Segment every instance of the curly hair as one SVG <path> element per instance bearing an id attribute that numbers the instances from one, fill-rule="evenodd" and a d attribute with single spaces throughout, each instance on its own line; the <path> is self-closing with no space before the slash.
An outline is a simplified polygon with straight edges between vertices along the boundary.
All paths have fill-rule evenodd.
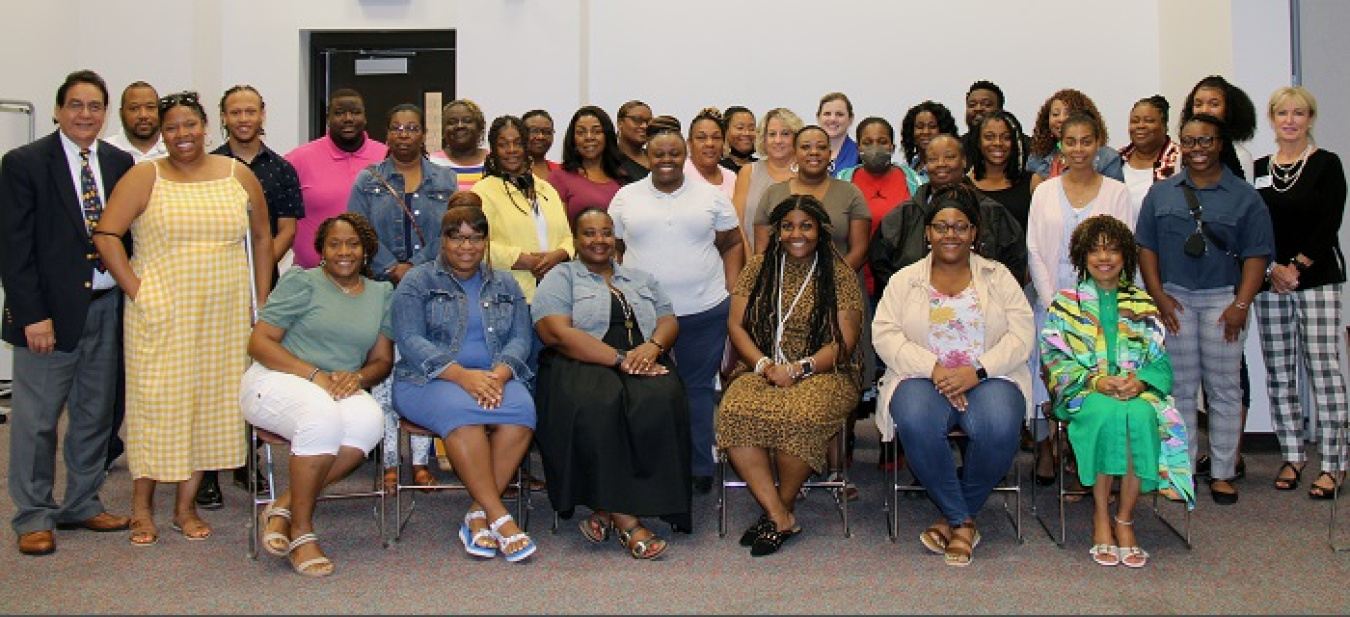
<path id="1" fill-rule="evenodd" d="M 985 113 L 963 138 L 963 150 L 976 180 L 983 180 L 986 174 L 985 160 L 982 149 L 981 138 L 982 130 L 986 122 L 999 121 L 1004 123 L 1012 137 L 1007 161 L 1003 175 L 1014 185 L 1020 182 L 1026 173 L 1024 166 L 1025 155 L 1022 151 L 1023 134 L 1020 126 L 1010 113 L 1002 110 Z"/>
<path id="2" fill-rule="evenodd" d="M 616 128 L 606 111 L 597 106 L 587 105 L 578 109 L 571 118 L 564 136 L 562 169 L 574 173 L 584 175 L 582 158 L 577 148 L 575 133 L 577 124 L 582 118 L 591 117 L 598 121 L 604 135 L 604 143 L 600 156 L 602 169 L 606 175 L 617 180 L 621 184 L 626 184 L 630 179 L 621 164 L 622 156 L 617 140 Z"/>
<path id="3" fill-rule="evenodd" d="M 925 100 L 909 109 L 903 119 L 901 129 L 901 143 L 906 161 L 913 161 L 920 155 L 918 143 L 914 136 L 914 130 L 918 115 L 924 112 L 930 113 L 937 119 L 939 133 L 952 135 L 959 138 L 959 132 L 955 119 L 948 108 L 943 104 L 930 100 Z"/>
<path id="4" fill-rule="evenodd" d="M 1223 91 L 1225 104 L 1225 118 L 1220 118 L 1225 124 L 1230 138 L 1237 142 L 1244 142 L 1253 138 L 1257 127 L 1257 116 L 1254 104 L 1245 91 L 1218 75 L 1209 75 L 1198 82 L 1187 95 L 1182 110 L 1180 124 L 1184 126 L 1195 114 L 1193 107 L 1196 94 L 1200 89 L 1211 88 Z"/>
<path id="5" fill-rule="evenodd" d="M 1133 233 L 1125 223 L 1108 214 L 1101 214 L 1087 218 L 1072 231 L 1069 244 L 1069 257 L 1078 274 L 1078 281 L 1084 281 L 1090 278 L 1087 261 L 1095 247 L 1102 244 L 1119 249 L 1123 259 L 1123 266 L 1120 276 L 1121 282 L 1125 283 L 1134 280 L 1138 267 L 1138 247 Z"/>
<path id="6" fill-rule="evenodd" d="M 1085 94 L 1075 89 L 1067 88 L 1056 92 L 1046 99 L 1037 114 L 1032 136 L 1031 155 L 1041 157 L 1046 156 L 1055 150 L 1058 139 L 1051 131 L 1049 123 L 1050 110 L 1056 100 L 1067 106 L 1068 115 L 1078 112 L 1089 112 L 1096 120 L 1099 144 L 1109 143 L 1109 137 L 1105 123 L 1101 119 L 1101 115 L 1093 101 Z"/>
<path id="7" fill-rule="evenodd" d="M 837 273 L 835 264 L 844 262 L 831 238 L 833 227 L 824 206 L 813 195 L 795 194 L 778 203 L 769 215 L 770 239 L 766 246 L 761 268 L 747 299 L 747 308 L 741 322 L 758 348 L 773 353 L 779 307 L 779 296 L 785 292 L 777 287 L 782 279 L 781 269 L 784 255 L 779 235 L 781 222 L 793 211 L 802 211 L 814 221 L 818 233 L 815 255 L 817 259 L 813 307 L 809 317 L 807 349 L 818 349 L 830 342 L 843 347 L 845 339 L 838 321 L 838 304 L 835 282 L 839 276 L 852 276 L 851 272 Z"/>
<path id="8" fill-rule="evenodd" d="M 314 248 L 319 255 L 323 255 L 323 247 L 332 228 L 337 222 L 344 222 L 351 226 L 358 235 L 363 251 L 362 259 L 361 274 L 369 279 L 374 277 L 370 264 L 379 247 L 378 235 L 373 227 L 364 216 L 356 212 L 344 212 L 324 220 L 317 228 L 314 241 Z"/>

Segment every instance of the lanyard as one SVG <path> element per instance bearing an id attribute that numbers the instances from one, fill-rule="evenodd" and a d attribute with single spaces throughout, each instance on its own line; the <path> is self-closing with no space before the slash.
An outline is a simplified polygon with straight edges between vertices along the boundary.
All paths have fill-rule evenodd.
<path id="1" fill-rule="evenodd" d="M 812 264 L 808 272 L 789 307 L 785 314 L 782 310 L 782 301 L 784 281 L 785 255 L 780 257 L 780 262 L 777 299 L 776 303 L 777 327 L 775 332 L 774 351 L 776 363 L 784 363 L 789 361 L 782 350 L 782 340 L 786 322 L 791 315 L 808 286 L 815 271 L 818 259 L 818 252 L 813 258 Z"/>

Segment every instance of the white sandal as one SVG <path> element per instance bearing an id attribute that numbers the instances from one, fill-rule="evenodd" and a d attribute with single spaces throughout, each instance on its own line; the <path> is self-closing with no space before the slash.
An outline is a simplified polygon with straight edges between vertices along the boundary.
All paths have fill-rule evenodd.
<path id="1" fill-rule="evenodd" d="M 491 531 L 498 543 L 498 547 L 502 554 L 509 562 L 516 563 L 530 556 L 536 552 L 537 547 L 530 537 L 522 531 L 507 537 L 503 536 L 500 532 L 501 527 L 515 519 L 509 514 L 504 514 L 490 524 Z M 524 540 L 524 546 L 512 552 L 508 552 L 507 546 Z"/>
<path id="2" fill-rule="evenodd" d="M 1119 565 L 1121 562 L 1118 546 L 1107 544 L 1094 544 L 1089 552 L 1095 563 L 1102 566 L 1109 567 Z"/>
<path id="3" fill-rule="evenodd" d="M 492 530 L 488 528 L 481 529 L 475 532 L 471 531 L 469 524 L 471 520 L 480 519 L 486 522 L 486 513 L 482 510 L 470 510 L 465 514 L 464 521 L 458 533 L 459 538 L 463 544 L 466 552 L 470 555 L 476 557 L 490 559 L 496 556 L 496 547 L 485 546 L 478 543 L 481 538 L 486 538 L 490 540 L 496 540 Z"/>
<path id="4" fill-rule="evenodd" d="M 293 569 L 303 576 L 315 578 L 330 576 L 334 572 L 333 563 L 328 557 L 322 555 L 297 564 L 293 564 Z M 317 537 L 313 532 L 303 534 L 289 543 L 289 551 L 293 552 L 299 547 L 306 544 L 317 542 Z"/>
<path id="5" fill-rule="evenodd" d="M 272 517 L 281 517 L 290 522 L 293 514 L 286 508 L 276 507 L 270 503 L 261 513 L 259 522 L 262 533 L 261 539 L 264 549 L 270 554 L 275 556 L 284 557 L 288 555 L 290 548 L 290 543 L 288 535 L 280 532 L 267 530 L 267 525 Z"/>

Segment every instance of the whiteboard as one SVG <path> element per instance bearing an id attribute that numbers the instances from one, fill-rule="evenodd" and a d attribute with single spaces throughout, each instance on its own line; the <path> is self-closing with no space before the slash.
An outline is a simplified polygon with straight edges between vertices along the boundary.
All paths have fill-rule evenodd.
<path id="1" fill-rule="evenodd" d="M 0 152 L 6 152 L 32 141 L 35 133 L 35 126 L 34 106 L 29 102 L 0 99 Z M 11 347 L 6 343 L 0 343 L 0 380 L 6 383 L 0 384 L 0 394 L 8 394 L 10 388 L 8 383 L 12 378 L 12 358 Z M 0 305 L 4 299 L 3 287 L 0 285 Z"/>

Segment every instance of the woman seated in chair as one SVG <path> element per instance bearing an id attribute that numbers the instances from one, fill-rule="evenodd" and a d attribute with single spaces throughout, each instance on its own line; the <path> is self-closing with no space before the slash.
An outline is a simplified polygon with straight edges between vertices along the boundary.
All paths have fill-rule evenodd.
<path id="1" fill-rule="evenodd" d="M 296 573 L 316 578 L 333 574 L 334 564 L 319 549 L 313 525 L 314 506 L 323 489 L 354 472 L 383 435 L 383 416 L 379 405 L 365 389 L 387 377 L 394 361 L 388 312 L 393 290 L 391 283 L 372 280 L 369 263 L 378 246 L 374 229 L 361 214 L 347 212 L 323 221 L 316 232 L 315 250 L 322 258 L 317 267 L 306 270 L 296 266 L 282 276 L 263 308 L 249 338 L 248 351 L 255 361 L 242 378 L 240 404 L 246 422 L 290 441 L 289 488 L 261 513 L 264 549 L 276 556 L 289 556 Z"/>
<path id="2" fill-rule="evenodd" d="M 724 394 L 716 420 L 718 447 L 725 450 L 734 468 L 763 510 L 762 516 L 741 536 L 741 546 L 750 546 L 752 556 L 770 555 L 802 530 L 793 513 L 799 489 L 811 474 L 825 472 L 827 447 L 854 408 L 860 394 L 859 359 L 855 353 L 861 331 L 862 297 L 858 279 L 831 241 L 833 230 L 830 217 L 821 202 L 809 195 L 793 195 L 775 205 L 769 216 L 769 236 L 764 253 L 751 258 L 742 272 L 733 293 L 728 323 L 729 338 L 741 359 Z"/>
<path id="3" fill-rule="evenodd" d="M 536 418 L 533 400 L 526 383 L 532 376 L 526 362 L 532 342 L 529 309 L 519 284 L 506 270 L 494 270 L 488 259 L 489 225 L 482 208 L 459 204 L 449 207 L 441 222 L 441 250 L 438 259 L 414 267 L 405 275 L 395 293 L 392 308 L 395 338 L 401 356 L 396 364 L 393 403 L 400 416 L 444 438 L 450 460 L 473 501 L 457 533 L 467 553 L 476 557 L 493 558 L 499 550 L 508 561 L 518 562 L 534 553 L 537 547 L 508 513 L 500 498 L 530 446 Z"/>
<path id="4" fill-rule="evenodd" d="M 1053 299 L 1041 339 L 1041 359 L 1050 377 L 1048 384 L 1054 399 L 1053 415 L 1068 422 L 1068 438 L 1078 456 L 1078 473 L 1081 484 L 1093 487 L 1094 508 L 1092 558 L 1104 566 L 1144 567 L 1149 557 L 1137 544 L 1133 530 L 1134 510 L 1139 494 L 1170 486 L 1193 508 L 1194 496 L 1185 425 L 1170 396 L 1173 372 L 1164 346 L 1165 330 L 1155 302 L 1144 290 L 1134 284 L 1138 255 L 1133 233 L 1126 224 L 1107 214 L 1087 218 L 1072 232 L 1068 254 L 1080 281 L 1076 287 L 1059 291 Z M 1120 492 L 1115 519 L 1109 515 L 1109 498 L 1115 476 L 1120 476 Z"/>
<path id="5" fill-rule="evenodd" d="M 689 409 L 682 382 L 675 373 L 667 352 L 680 332 L 671 302 L 649 273 L 616 264 L 613 221 L 602 208 L 583 208 L 574 221 L 577 260 L 560 264 L 543 277 L 531 308 L 539 335 L 547 348 L 541 353 L 538 386 L 538 436 L 552 507 L 567 518 L 578 503 L 589 507 L 593 513 L 579 522 L 581 531 L 590 542 L 604 542 L 613 528 L 625 550 L 636 559 L 654 559 L 666 551 L 667 542 L 642 526 L 639 516 L 659 516 L 677 529 L 690 530 L 691 499 Z"/>
<path id="6" fill-rule="evenodd" d="M 1029 409 L 1031 379 L 1027 363 L 1034 341 L 1033 313 L 1020 284 L 1003 264 L 971 252 L 981 224 L 980 198 L 972 188 L 958 184 L 935 191 L 925 218 L 926 239 L 932 248 L 927 256 L 895 273 L 884 291 L 872 326 L 877 357 L 887 364 L 878 409 L 888 409 L 912 471 L 943 517 L 919 536 L 922 543 L 931 552 L 944 554 L 947 565 L 968 566 L 980 537 L 973 519 L 1001 479 L 1007 474 L 1018 449 L 1021 423 Z M 949 431 L 959 426 L 969 439 L 962 452 L 963 473 L 958 474 L 948 440 Z"/>

